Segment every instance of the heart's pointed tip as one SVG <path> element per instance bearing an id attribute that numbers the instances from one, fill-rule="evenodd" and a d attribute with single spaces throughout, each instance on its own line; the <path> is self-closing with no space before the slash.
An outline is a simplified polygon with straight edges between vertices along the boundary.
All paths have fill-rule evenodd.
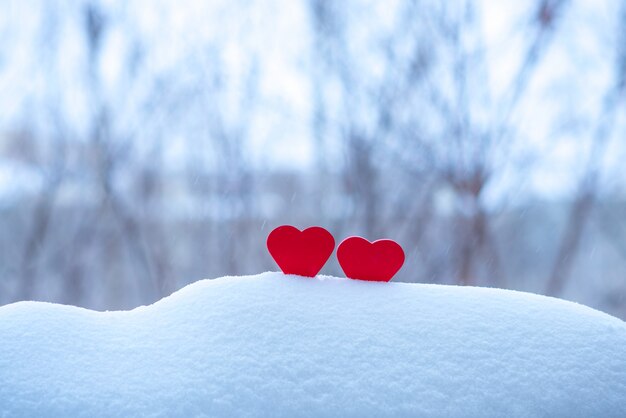
<path id="1" fill-rule="evenodd" d="M 291 279 L 301 280 L 308 281 L 315 281 L 338 280 L 348 280 L 347 278 L 330 276 L 318 274 L 314 276 L 310 276 L 298 274 L 290 273 L 285 273 L 281 272 L 283 276 L 287 277 Z"/>
<path id="2" fill-rule="evenodd" d="M 375 277 L 377 278 L 371 277 L 346 277 L 345 280 L 348 280 L 361 283 L 392 283 L 392 278 L 381 278 Z"/>

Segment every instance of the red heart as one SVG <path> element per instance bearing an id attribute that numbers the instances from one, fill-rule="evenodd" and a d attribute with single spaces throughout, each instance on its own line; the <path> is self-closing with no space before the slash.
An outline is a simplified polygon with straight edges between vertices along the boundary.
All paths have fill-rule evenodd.
<path id="1" fill-rule="evenodd" d="M 301 231 L 292 226 L 285 225 L 278 227 L 271 232 L 267 239 L 267 246 L 269 251 L 273 258 L 285 274 L 293 274 L 302 276 L 313 277 L 319 272 L 334 250 L 335 241 L 332 235 L 325 229 L 321 227 L 314 226 Z"/>
<path id="2" fill-rule="evenodd" d="M 390 281 L 393 276 L 400 270 L 404 262 L 405 256 L 401 246 L 394 241 L 387 239 L 378 240 L 372 243 L 361 237 L 354 236 L 347 238 L 341 242 L 337 250 L 337 258 L 346 276 L 352 279 L 371 281 Z"/>

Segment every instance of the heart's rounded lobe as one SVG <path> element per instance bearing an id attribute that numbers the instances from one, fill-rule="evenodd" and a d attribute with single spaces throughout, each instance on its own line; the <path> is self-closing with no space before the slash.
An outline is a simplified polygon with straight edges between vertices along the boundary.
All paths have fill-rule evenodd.
<path id="1" fill-rule="evenodd" d="M 345 239 L 339 246 L 337 250 L 337 258 L 344 272 L 348 278 L 369 281 L 390 281 L 393 276 L 398 272 L 404 263 L 405 257 L 402 247 L 393 240 L 384 239 L 371 242 L 361 237 L 354 236 Z"/>
<path id="2" fill-rule="evenodd" d="M 289 225 L 284 225 L 278 227 L 271 232 L 267 239 L 267 247 L 271 255 L 281 269 L 286 274 L 292 274 L 310 277 L 315 277 L 322 268 L 331 255 L 334 249 L 335 241 L 333 237 L 326 229 L 317 226 L 311 227 L 301 231 L 294 227 Z"/>

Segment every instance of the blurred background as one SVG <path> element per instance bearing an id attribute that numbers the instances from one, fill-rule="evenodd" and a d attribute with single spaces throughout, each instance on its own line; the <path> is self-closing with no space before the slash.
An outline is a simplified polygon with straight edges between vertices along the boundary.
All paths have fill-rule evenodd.
<path id="1" fill-rule="evenodd" d="M 371 240 L 387 237 L 399 241 L 408 259 L 394 281 L 492 286 L 564 297 L 626 319 L 626 69 L 626 1 L 529 0 L 525 2 L 405 0 L 222 0 L 181 2 L 173 0 L 0 0 L 0 305 L 20 300 L 54 301 L 98 309 L 125 309 L 150 303 L 198 279 L 278 270 L 265 249 L 266 236 L 276 225 L 325 226 L 339 240 L 355 233 Z M 322 272 L 342 276 L 334 256 Z"/>

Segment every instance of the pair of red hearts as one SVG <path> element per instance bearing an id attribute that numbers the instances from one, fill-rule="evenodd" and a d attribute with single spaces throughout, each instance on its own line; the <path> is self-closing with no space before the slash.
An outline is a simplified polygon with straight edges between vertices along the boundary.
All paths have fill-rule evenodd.
<path id="1" fill-rule="evenodd" d="M 335 241 L 332 235 L 325 229 L 317 226 L 308 228 L 302 231 L 292 226 L 285 225 L 276 228 L 269 235 L 267 239 L 267 246 L 271 255 L 284 273 L 310 277 L 316 276 L 333 252 L 335 245 Z M 392 240 L 384 239 L 372 242 L 360 237 L 352 236 L 341 242 L 337 249 L 337 258 L 347 278 L 370 281 L 389 281 L 403 265 L 405 257 L 401 246 Z"/>

